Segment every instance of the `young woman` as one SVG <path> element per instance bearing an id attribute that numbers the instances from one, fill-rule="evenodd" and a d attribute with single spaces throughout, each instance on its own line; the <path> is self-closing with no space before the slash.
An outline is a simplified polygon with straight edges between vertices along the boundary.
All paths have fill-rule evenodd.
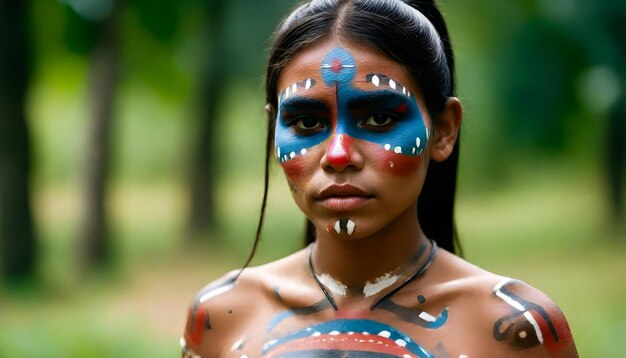
<path id="1" fill-rule="evenodd" d="M 309 220 L 308 247 L 281 260 L 227 275 L 201 290 L 191 307 L 182 343 L 183 357 L 576 357 L 577 353 L 566 320 L 558 308 L 546 295 L 523 282 L 491 274 L 454 255 L 453 207 L 458 149 L 458 133 L 462 115 L 461 103 L 454 96 L 454 61 L 444 20 L 432 1 L 368 0 L 311 0 L 291 13 L 280 26 L 271 53 L 267 74 L 268 156 L 273 152 L 284 170 L 294 200 Z"/>

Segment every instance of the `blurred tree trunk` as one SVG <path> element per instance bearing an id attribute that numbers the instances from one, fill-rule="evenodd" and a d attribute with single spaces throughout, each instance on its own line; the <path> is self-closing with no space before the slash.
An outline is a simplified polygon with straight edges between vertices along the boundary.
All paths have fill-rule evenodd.
<path id="1" fill-rule="evenodd" d="M 615 224 L 619 224 L 624 218 L 624 180 L 626 168 L 626 144 L 624 140 L 626 137 L 626 95 L 622 94 L 610 112 L 608 118 L 608 135 L 605 148 L 606 152 L 605 157 L 607 161 L 606 169 L 609 185 L 610 198 L 612 219 Z M 625 85 L 626 81 L 622 81 L 621 86 Z"/>
<path id="2" fill-rule="evenodd" d="M 102 20 L 99 34 L 96 40 L 91 59 L 89 85 L 90 113 L 90 121 L 88 131 L 87 157 L 84 199 L 84 221 L 82 231 L 80 235 L 81 247 L 81 260 L 84 267 L 93 268 L 105 264 L 110 258 L 110 242 L 106 209 L 107 183 L 111 150 L 110 145 L 116 89 L 119 77 L 120 53 L 120 43 L 119 24 L 121 11 L 119 1 L 115 1 L 111 12 Z"/>
<path id="3" fill-rule="evenodd" d="M 190 184 L 190 212 L 187 225 L 187 236 L 189 240 L 194 241 L 198 240 L 213 228 L 215 223 L 215 197 L 214 192 L 216 172 L 216 159 L 215 152 L 218 118 L 218 106 L 222 98 L 229 70 L 225 59 L 226 49 L 224 45 L 224 37 L 222 33 L 225 3 L 221 1 L 210 1 L 207 5 L 206 13 L 207 23 L 206 29 L 208 57 L 202 74 L 199 101 L 198 121 L 195 142 L 192 150 Z"/>
<path id="4" fill-rule="evenodd" d="M 28 20 L 28 1 L 0 0 L 0 276 L 10 279 L 32 276 L 35 270 L 36 246 L 35 232 L 30 201 L 30 141 L 25 112 L 27 92 L 30 73 L 30 58 Z"/>

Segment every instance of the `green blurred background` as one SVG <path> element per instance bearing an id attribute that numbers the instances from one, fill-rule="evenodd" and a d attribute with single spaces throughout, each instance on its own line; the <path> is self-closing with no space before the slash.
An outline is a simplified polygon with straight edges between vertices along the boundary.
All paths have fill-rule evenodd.
<path id="1" fill-rule="evenodd" d="M 189 302 L 202 285 L 243 264 L 253 241 L 262 194 L 265 127 L 263 77 L 269 39 L 276 23 L 296 2 L 285 0 L 126 0 L 0 1 L 0 95 L 24 104 L 25 120 L 0 110 L 0 164 L 0 202 L 12 191 L 6 157 L 16 155 L 28 164 L 15 148 L 30 148 L 30 198 L 33 225 L 10 232 L 10 201 L 0 203 L 0 250 L 4 250 L 0 286 L 0 357 L 179 357 L 178 343 Z M 467 260 L 491 271 L 525 280 L 550 295 L 565 311 L 582 357 L 620 357 L 626 350 L 626 213 L 624 209 L 626 46 L 622 28 L 626 20 L 626 1 L 557 0 L 463 1 L 441 1 L 456 52 L 459 93 L 465 110 L 456 219 Z M 299 249 L 304 219 L 290 199 L 280 168 L 273 164 L 264 238 L 253 263 L 264 263 Z M 25 257 L 9 268 L 10 257 Z M 22 146 L 6 145 L 22 137 Z M 10 96 L 22 88 L 24 96 Z"/>

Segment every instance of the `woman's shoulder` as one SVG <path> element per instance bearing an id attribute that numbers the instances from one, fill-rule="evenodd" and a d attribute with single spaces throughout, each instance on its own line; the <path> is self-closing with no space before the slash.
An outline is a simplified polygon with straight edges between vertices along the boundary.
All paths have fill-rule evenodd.
<path id="1" fill-rule="evenodd" d="M 495 350 L 505 352 L 509 356 L 522 356 L 573 357 L 577 356 L 571 333 L 566 318 L 558 306 L 547 294 L 523 281 L 498 275 L 485 270 L 449 253 L 444 252 L 442 265 L 447 267 L 438 289 L 439 294 L 450 306 L 454 305 L 465 313 L 468 322 L 478 329 L 473 332 L 481 337 L 474 337 L 485 343 L 488 353 Z"/>
<path id="2" fill-rule="evenodd" d="M 225 349 L 224 342 L 230 342 L 234 340 L 233 334 L 240 331 L 261 316 L 267 314 L 275 300 L 270 299 L 276 295 L 274 286 L 274 282 L 285 282 L 285 280 L 297 280 L 297 275 L 289 275 L 297 270 L 293 269 L 301 259 L 303 253 L 299 252 L 276 261 L 261 266 L 247 268 L 243 270 L 234 270 L 213 281 L 198 291 L 189 308 L 183 337 L 181 339 L 181 344 L 183 351 L 183 357 L 212 356 L 220 356 Z"/>

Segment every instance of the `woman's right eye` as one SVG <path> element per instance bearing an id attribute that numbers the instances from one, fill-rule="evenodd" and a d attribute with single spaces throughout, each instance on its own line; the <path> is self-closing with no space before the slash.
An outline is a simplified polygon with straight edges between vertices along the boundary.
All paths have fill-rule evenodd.
<path id="1" fill-rule="evenodd" d="M 292 122 L 292 126 L 295 127 L 296 131 L 301 132 L 312 132 L 321 129 L 325 127 L 323 122 L 315 117 L 303 116 L 304 117 L 297 118 Z"/>

